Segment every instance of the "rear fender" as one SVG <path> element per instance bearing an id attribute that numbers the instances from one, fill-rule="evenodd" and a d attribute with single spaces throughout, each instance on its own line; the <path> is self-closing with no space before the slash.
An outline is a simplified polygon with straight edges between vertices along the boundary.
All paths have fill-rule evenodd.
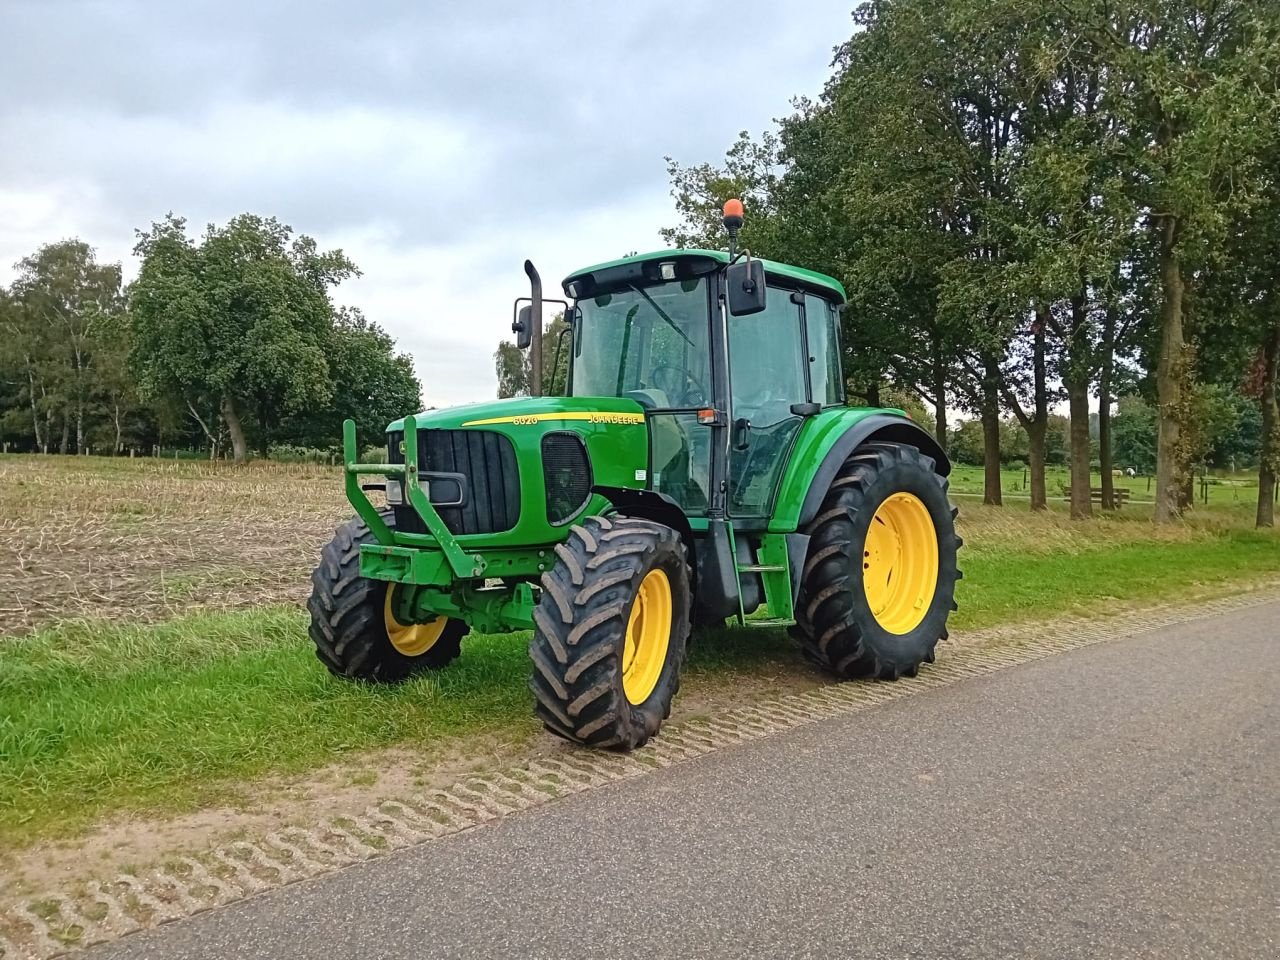
<path id="1" fill-rule="evenodd" d="M 827 492 L 844 462 L 858 447 L 871 442 L 890 442 L 912 445 L 934 460 L 936 473 L 944 477 L 950 474 L 951 464 L 945 452 L 934 437 L 900 412 L 887 410 L 870 412 L 853 408 L 841 412 L 829 411 L 814 420 L 827 419 L 826 423 L 819 425 L 821 431 L 805 450 L 799 440 L 787 471 L 775 515 L 769 526 L 770 532 L 792 532 L 802 529 L 815 517 Z"/>

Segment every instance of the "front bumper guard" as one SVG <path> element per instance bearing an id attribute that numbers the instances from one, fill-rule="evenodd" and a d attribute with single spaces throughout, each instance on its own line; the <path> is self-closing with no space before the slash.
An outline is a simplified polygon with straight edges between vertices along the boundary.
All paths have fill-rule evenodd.
<path id="1" fill-rule="evenodd" d="M 422 563 L 422 548 L 438 548 L 455 578 L 466 579 L 480 577 L 484 571 L 484 560 L 466 552 L 448 529 L 421 484 L 418 457 L 417 426 L 415 417 L 404 417 L 404 445 L 405 463 L 359 463 L 355 422 L 349 418 L 343 422 L 343 436 L 345 489 L 348 500 L 374 536 L 377 545 L 366 545 L 361 551 L 384 557 L 389 565 Z M 429 534 L 398 534 L 389 527 L 360 484 L 361 475 L 379 475 L 402 481 L 404 498 L 422 520 Z"/>

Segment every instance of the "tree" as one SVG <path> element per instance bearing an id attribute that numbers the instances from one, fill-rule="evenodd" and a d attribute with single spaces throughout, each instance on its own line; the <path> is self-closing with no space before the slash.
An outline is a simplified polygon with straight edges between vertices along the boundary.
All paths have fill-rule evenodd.
<path id="1" fill-rule="evenodd" d="M 61 453 L 71 449 L 70 431 L 74 426 L 74 451 L 85 450 L 86 415 L 94 390 L 93 359 L 100 335 L 122 312 L 121 271 L 119 264 L 99 264 L 92 248 L 81 240 L 67 240 L 46 245 L 17 263 L 18 275 L 12 286 L 12 298 L 18 302 L 10 307 L 6 330 L 16 340 L 10 349 L 20 353 L 27 375 L 27 388 L 37 445 L 48 450 L 53 417 L 60 417 L 62 427 Z"/>
<path id="2" fill-rule="evenodd" d="M 1277 24 L 1275 6 L 1250 0 L 1170 0 L 1161 4 L 1137 0 L 1103 7 L 1084 0 L 1070 0 L 1082 34 L 1095 44 L 1112 79 L 1106 106 L 1128 133 L 1128 190 L 1144 216 L 1153 255 L 1160 313 L 1151 338 L 1157 395 L 1158 443 L 1155 520 L 1166 523 L 1180 515 L 1188 487 L 1191 450 L 1186 431 L 1192 412 L 1194 353 L 1188 329 L 1196 279 L 1225 244 L 1225 227 L 1254 203 L 1259 193 L 1258 155 L 1273 130 L 1276 116 Z"/>
<path id="3" fill-rule="evenodd" d="M 122 312 L 111 317 L 99 332 L 94 361 L 94 400 L 101 410 L 105 423 L 96 443 L 96 449 L 109 448 L 113 455 L 122 453 L 127 438 L 136 446 L 142 432 L 146 429 L 148 417 L 129 369 L 130 331 L 127 314 Z"/>
<path id="4" fill-rule="evenodd" d="M 1141 473 L 1152 474 L 1156 466 L 1158 426 L 1156 410 L 1135 394 L 1119 398 L 1117 411 L 1112 421 L 1115 462 L 1125 469 L 1132 468 Z"/>
<path id="5" fill-rule="evenodd" d="M 218 440 L 214 410 L 225 424 L 237 463 L 247 459 L 246 421 L 255 428 L 263 451 L 283 417 L 332 402 L 334 393 L 326 355 L 335 319 L 329 290 L 359 271 L 340 250 L 320 252 L 312 239 L 273 219 L 244 214 L 219 227 L 210 225 L 199 245 L 187 237 L 185 220 L 171 214 L 139 234 L 135 252 L 143 261 L 131 294 L 132 365 L 144 397 L 165 398 L 190 410 L 216 452 Z"/>
<path id="6" fill-rule="evenodd" d="M 1239 213 L 1229 228 L 1224 259 L 1209 274 L 1202 290 L 1202 313 L 1206 313 L 1197 359 L 1212 381 L 1236 388 L 1256 402 L 1256 409 L 1248 414 L 1248 424 L 1257 423 L 1259 487 L 1255 524 L 1260 527 L 1275 526 L 1275 489 L 1280 466 L 1280 405 L 1277 401 L 1277 379 L 1280 375 L 1280 261 L 1274 253 L 1280 246 L 1280 133 L 1271 122 L 1271 138 L 1263 152 L 1259 173 L 1264 183 L 1257 203 Z"/>
<path id="7" fill-rule="evenodd" d="M 659 231 L 663 241 L 672 246 L 683 248 L 721 249 L 726 241 L 722 218 L 724 201 L 735 197 L 743 201 L 746 217 L 739 239 L 741 246 L 759 250 L 761 238 L 767 233 L 776 197 L 778 162 L 778 140 L 775 134 L 766 131 L 757 142 L 744 129 L 727 152 L 724 165 L 718 167 L 706 162 L 685 167 L 668 155 L 665 159 L 679 225 Z"/>
<path id="8" fill-rule="evenodd" d="M 317 448 L 330 447 L 341 434 L 343 421 L 348 418 L 356 421 L 357 443 L 360 448 L 381 442 L 385 425 L 392 420 L 421 409 L 421 385 L 414 372 L 411 357 L 395 353 L 395 342 L 380 326 L 369 321 L 357 308 L 342 308 L 337 313 L 328 336 L 326 355 L 332 390 L 329 400 L 288 415 L 269 438 L 274 443 L 290 443 Z"/>
<path id="9" fill-rule="evenodd" d="M 543 365 L 543 396 L 562 396 L 567 388 L 572 343 L 569 326 L 562 314 L 557 314 L 545 328 L 542 337 Z M 531 372 L 530 350 L 519 350 L 513 341 L 502 340 L 494 354 L 495 368 L 498 381 L 498 398 L 504 398 L 529 395 Z"/>
<path id="10" fill-rule="evenodd" d="M 951 432 L 949 439 L 949 449 L 951 458 L 956 462 L 968 465 L 979 466 L 984 463 L 985 449 L 982 425 L 979 420 L 961 420 Z"/>

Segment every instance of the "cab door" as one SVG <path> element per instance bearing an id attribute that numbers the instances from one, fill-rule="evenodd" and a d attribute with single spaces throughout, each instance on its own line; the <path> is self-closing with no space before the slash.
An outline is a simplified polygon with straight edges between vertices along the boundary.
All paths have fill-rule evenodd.
<path id="1" fill-rule="evenodd" d="M 790 408 L 808 400 L 808 363 L 802 319 L 803 295 L 783 288 L 769 286 L 766 309 L 752 315 L 727 317 L 730 400 L 729 514 L 737 518 L 768 518 L 778 483 L 802 419 Z"/>

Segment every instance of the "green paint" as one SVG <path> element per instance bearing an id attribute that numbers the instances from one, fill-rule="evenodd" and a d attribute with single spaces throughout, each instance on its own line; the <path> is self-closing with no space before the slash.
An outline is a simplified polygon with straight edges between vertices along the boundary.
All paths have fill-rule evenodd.
<path id="1" fill-rule="evenodd" d="M 570 524 L 551 524 L 546 515 L 547 495 L 541 463 L 541 442 L 548 433 L 570 431 L 583 438 L 591 464 L 593 485 L 645 488 L 649 444 L 640 406 L 631 400 L 619 398 L 514 398 L 425 412 L 392 422 L 387 433 L 403 431 L 405 464 L 358 464 L 353 423 L 344 424 L 344 454 L 347 497 L 379 541 L 361 548 L 361 572 L 363 576 L 426 588 L 413 594 L 419 619 L 441 614 L 456 616 L 487 632 L 529 627 L 533 610 L 521 598 L 532 595 L 528 583 L 515 585 L 504 597 L 479 589 L 487 578 L 535 578 L 554 563 L 553 547 L 567 537 Z M 511 441 L 520 470 L 520 516 L 512 530 L 493 534 L 452 535 L 420 483 L 417 432 L 423 429 L 484 430 L 501 434 Z M 402 480 L 405 499 L 420 517 L 428 534 L 400 532 L 390 530 L 359 484 L 362 475 L 384 475 Z M 607 499 L 594 494 L 579 515 L 599 514 L 608 508 Z"/>
<path id="2" fill-rule="evenodd" d="M 760 566 L 774 568 L 760 573 L 763 582 L 766 604 L 772 621 L 794 622 L 793 597 L 789 560 L 785 534 L 764 534 L 756 553 Z"/>
<path id="3" fill-rule="evenodd" d="M 350 503 L 380 543 L 392 543 L 392 535 L 388 527 L 361 488 L 359 478 L 361 473 L 376 472 L 390 476 L 403 473 L 403 468 L 393 465 L 379 465 L 380 469 L 373 471 L 364 470 L 365 465 L 357 464 L 358 457 L 356 435 L 356 426 L 353 420 L 345 419 L 343 427 L 345 493 Z"/>
<path id="4" fill-rule="evenodd" d="M 829 451 L 848 429 L 870 416 L 887 413 L 905 417 L 904 411 L 888 408 L 850 407 L 830 407 L 805 421 L 793 446 L 790 458 L 782 477 L 768 529 L 773 533 L 795 532 L 798 528 L 800 512 L 815 471 Z"/>
<path id="5" fill-rule="evenodd" d="M 480 581 L 460 582 L 451 588 L 420 587 L 407 589 L 403 610 L 414 621 L 424 621 L 440 615 L 463 620 L 475 631 L 490 634 L 533 629 L 533 613 L 536 603 L 531 584 L 525 581 L 500 587 L 484 587 Z"/>
<path id="6" fill-rule="evenodd" d="M 727 251 L 699 249 L 669 249 L 634 255 L 594 265 L 578 270 L 566 277 L 565 284 L 586 275 L 613 268 L 650 261 L 669 260 L 678 257 L 701 257 L 721 263 L 728 263 Z M 818 272 L 769 260 L 763 260 L 767 277 L 772 279 L 795 280 L 824 289 L 837 295 L 840 302 L 846 301 L 847 295 L 844 287 L 838 280 Z"/>

